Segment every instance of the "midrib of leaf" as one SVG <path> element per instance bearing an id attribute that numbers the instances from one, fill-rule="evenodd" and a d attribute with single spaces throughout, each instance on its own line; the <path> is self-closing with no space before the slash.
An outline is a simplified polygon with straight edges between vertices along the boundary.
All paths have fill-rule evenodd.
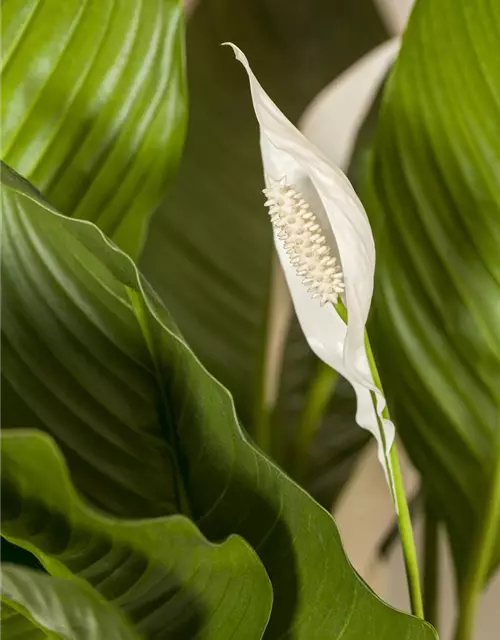
<path id="1" fill-rule="evenodd" d="M 176 445 L 177 437 L 174 418 L 169 411 L 169 402 L 162 379 L 161 362 L 149 325 L 149 311 L 142 295 L 136 290 L 126 287 L 127 294 L 131 302 L 133 311 L 153 362 L 157 386 L 161 397 L 160 416 L 164 428 L 168 433 L 167 441 L 169 454 L 173 470 L 172 476 L 177 504 L 180 512 L 192 518 L 192 512 L 183 476 L 179 464 L 179 458 Z"/>
<path id="2" fill-rule="evenodd" d="M 99 380 L 89 378 L 89 371 L 83 371 L 84 379 L 73 374 L 72 360 L 66 357 L 64 343 L 47 352 L 29 351 L 33 343 L 33 324 L 28 321 L 18 328 L 19 336 L 6 334 L 9 324 L 4 316 L 3 331 L 3 356 L 6 367 L 2 373 L 10 371 L 12 378 L 7 380 L 25 405 L 36 419 L 36 426 L 55 435 L 64 445 L 64 450 L 78 469 L 94 467 L 92 492 L 96 501 L 100 504 L 101 493 L 98 485 L 103 481 L 117 491 L 128 493 L 129 506 L 136 503 L 151 514 L 147 506 L 152 498 L 152 487 L 141 487 L 142 481 L 127 480 L 123 474 L 116 473 L 120 466 L 132 463 L 139 473 L 137 451 L 149 451 L 152 444 L 157 450 L 150 459 L 161 459 L 168 450 L 166 438 L 156 441 L 137 431 L 127 408 L 116 404 L 122 397 L 114 393 L 126 383 L 122 393 L 138 393 L 138 403 L 145 408 L 150 400 L 141 393 L 151 373 L 145 370 L 146 378 L 142 377 L 144 365 L 131 358 L 125 342 L 125 358 L 115 358 L 118 345 L 103 334 L 114 346 L 103 356 L 99 348 L 90 351 L 86 342 L 80 342 L 87 360 L 95 361 L 96 371 L 104 369 L 111 384 L 107 402 L 103 405 L 103 395 L 99 391 Z M 6 212 L 3 222 L 3 231 L 7 244 L 4 260 L 14 260 L 19 279 L 18 288 L 7 280 L 4 285 L 6 294 L 17 297 L 28 289 L 36 299 L 36 308 L 47 315 L 45 322 L 58 324 L 61 332 L 60 339 L 65 338 L 69 349 L 76 347 L 74 340 L 79 341 L 78 322 L 69 329 L 68 314 L 59 315 L 64 307 L 46 286 L 48 282 L 45 272 L 50 273 L 50 282 L 57 295 L 67 296 L 72 306 L 70 315 L 73 320 L 78 309 L 79 321 L 86 319 L 90 310 L 69 294 L 81 294 L 77 288 L 61 286 L 68 276 L 66 262 L 58 262 L 60 247 L 50 251 L 51 237 L 44 245 L 32 220 L 20 213 L 18 199 L 11 198 L 17 232 L 10 237 L 14 223 Z M 69 383 L 67 390 L 57 387 L 58 379 L 43 373 L 47 358 L 53 358 L 56 368 L 63 367 L 67 372 L 63 379 Z M 82 431 L 87 432 L 96 449 L 95 454 L 82 444 Z M 121 458 L 120 465 L 109 463 L 103 457 L 103 450 Z M 24 388 L 22 380 L 28 380 L 35 371 L 38 387 L 29 384 Z M 161 513 L 173 511 L 171 504 L 168 499 L 162 506 Z M 121 365 L 130 378 L 124 380 L 116 371 Z M 43 405 L 42 397 L 53 397 L 55 404 Z M 76 429 L 64 429 L 68 419 Z M 101 459 L 101 466 L 97 469 L 95 456 Z M 123 439 L 123 431 L 130 429 L 128 438 Z M 59 279 L 55 277 L 54 268 L 59 269 Z M 90 267 L 80 262 L 86 273 Z M 5 305 L 4 314 L 9 312 L 10 305 Z M 102 506 L 105 510 L 111 506 L 103 502 Z M 75 396 L 77 386 L 80 394 Z M 165 474 L 165 482 L 170 482 Z"/>

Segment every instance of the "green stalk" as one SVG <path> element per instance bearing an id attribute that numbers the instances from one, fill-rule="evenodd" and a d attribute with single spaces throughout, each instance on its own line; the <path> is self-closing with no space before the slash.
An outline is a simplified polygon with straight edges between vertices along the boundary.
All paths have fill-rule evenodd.
<path id="1" fill-rule="evenodd" d="M 406 497 L 399 461 L 396 444 L 394 442 L 390 451 L 390 460 L 392 465 L 392 469 L 396 502 L 398 509 L 398 523 L 406 571 L 412 613 L 416 616 L 423 619 L 424 614 L 419 575 L 418 561 L 413 532 L 411 518 Z"/>
<path id="2" fill-rule="evenodd" d="M 389 476 L 392 469 L 393 485 L 391 489 L 397 508 L 398 525 L 405 564 L 412 613 L 416 616 L 423 619 L 424 615 L 419 575 L 418 562 L 410 514 L 402 477 L 396 443 L 394 442 L 391 447 L 389 455 L 385 454 L 385 463 Z M 385 395 L 367 333 L 365 331 L 365 345 L 371 373 L 376 387 Z M 334 306 L 342 318 L 347 324 L 347 309 L 341 301 Z M 380 421 L 376 412 L 381 437 L 385 449 L 385 435 Z M 383 419 L 390 419 L 387 404 L 382 413 Z M 376 400 L 375 393 L 371 393 L 373 405 L 376 411 Z"/>
<path id="3" fill-rule="evenodd" d="M 479 524 L 475 537 L 474 544 L 462 588 L 459 595 L 460 609 L 455 636 L 455 640 L 472 640 L 477 607 L 480 595 L 487 579 L 491 559 L 494 552 L 500 514 L 500 425 L 499 423 L 496 445 L 494 455 L 495 464 L 492 474 L 489 494 L 485 502 L 485 512 Z"/>
<path id="4" fill-rule="evenodd" d="M 435 517 L 431 507 L 426 499 L 425 504 L 424 556 L 424 607 L 425 619 L 437 628 L 439 608 L 439 561 L 438 538 L 438 521 Z"/>
<path id="5" fill-rule="evenodd" d="M 310 445 L 319 422 L 333 393 L 338 380 L 338 373 L 322 362 L 319 361 L 317 371 L 309 387 L 303 408 L 298 421 L 296 435 L 292 444 L 291 459 L 291 473 L 298 483 L 302 483 L 306 480 L 308 469 Z"/>

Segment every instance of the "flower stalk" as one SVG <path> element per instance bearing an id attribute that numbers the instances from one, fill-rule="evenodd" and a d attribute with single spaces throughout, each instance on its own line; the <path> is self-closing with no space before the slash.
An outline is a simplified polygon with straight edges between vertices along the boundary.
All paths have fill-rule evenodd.
<path id="1" fill-rule="evenodd" d="M 413 613 L 423 618 L 423 610 L 413 532 L 395 444 L 395 428 L 390 418 L 374 358 L 366 333 L 366 326 L 373 293 L 375 265 L 375 245 L 368 217 L 350 182 L 339 168 L 329 163 L 280 111 L 260 85 L 242 51 L 230 45 L 247 71 L 255 114 L 260 128 L 260 142 L 266 186 L 264 190 L 274 233 L 275 244 L 302 330 L 313 352 L 327 365 L 344 377 L 353 386 L 357 401 L 356 422 L 363 428 L 371 432 L 377 440 L 379 459 L 384 469 L 395 503 L 406 566 Z"/>
<path id="2" fill-rule="evenodd" d="M 418 559 L 409 508 L 399 461 L 396 442 L 393 442 L 388 454 L 386 454 L 386 469 L 390 470 L 391 478 L 389 484 L 396 507 L 398 525 L 406 571 L 411 607 L 412 613 L 419 618 L 424 618 L 423 603 L 419 572 Z M 365 332 L 365 345 L 371 372 L 375 384 L 382 394 L 384 393 L 381 381 L 367 332 Z M 347 309 L 340 299 L 335 306 L 336 310 L 346 323 L 348 319 Z M 382 417 L 389 420 L 390 416 L 387 406 L 383 409 Z M 381 437 L 385 445 L 384 430 L 381 425 L 380 430 Z M 372 402 L 376 411 L 376 397 L 372 392 Z"/>

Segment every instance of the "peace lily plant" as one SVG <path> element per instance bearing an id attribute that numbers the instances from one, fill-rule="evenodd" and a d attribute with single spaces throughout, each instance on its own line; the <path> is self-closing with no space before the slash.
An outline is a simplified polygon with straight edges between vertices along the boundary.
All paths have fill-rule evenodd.
<path id="1" fill-rule="evenodd" d="M 453 559 L 457 599 L 456 640 L 473 640 L 478 599 L 500 564 L 499 282 L 500 200 L 499 18 L 497 4 L 488 0 L 417 0 L 404 34 L 398 37 L 405 21 L 399 1 L 379 0 L 340 12 L 338 1 L 296 0 L 290 10 L 271 0 L 203 0 L 186 5 L 183 1 L 10 0 L 2 5 L 0 185 L 1 189 L 1 432 L 2 639 L 100 640 L 437 640 L 440 549 L 437 533 L 445 531 Z M 399 612 L 364 583 L 367 568 L 358 559 L 341 514 L 359 514 L 355 487 L 370 465 L 357 463 L 369 439 L 387 480 L 389 508 L 383 523 L 403 545 L 412 614 L 405 597 Z M 412 526 L 398 459 L 400 440 L 419 473 L 415 517 L 424 521 L 422 596 Z M 364 513 L 362 553 L 371 565 L 381 562 L 384 532 Z M 251 83 L 220 42 L 237 39 L 278 107 L 261 87 L 241 50 L 231 44 Z M 363 496 L 381 513 L 371 486 Z M 183 147 L 189 111 L 189 143 Z"/>
<path id="2" fill-rule="evenodd" d="M 228 43 L 248 74 L 253 104 L 260 129 L 260 143 L 266 186 L 263 190 L 273 227 L 275 244 L 301 327 L 311 348 L 321 360 L 345 377 L 353 386 L 357 399 L 356 422 L 375 436 L 378 444 L 378 454 L 389 484 L 398 516 L 413 612 L 423 618 L 423 609 L 417 558 L 409 512 L 398 459 L 394 425 L 390 419 L 380 380 L 366 331 L 366 325 L 373 292 L 375 264 L 375 246 L 369 222 L 363 207 L 349 181 L 342 171 L 328 162 L 322 155 L 282 113 L 259 84 L 243 52 L 233 44 Z"/>

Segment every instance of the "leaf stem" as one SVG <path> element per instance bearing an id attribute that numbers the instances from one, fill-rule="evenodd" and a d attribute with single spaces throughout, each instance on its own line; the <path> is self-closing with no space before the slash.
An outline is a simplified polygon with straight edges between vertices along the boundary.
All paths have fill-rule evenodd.
<path id="1" fill-rule="evenodd" d="M 398 524 L 406 570 L 412 614 L 423 619 L 423 604 L 420 584 L 418 562 L 410 513 L 401 472 L 396 442 L 391 445 L 389 455 L 385 454 L 385 460 L 387 472 L 392 479 L 392 485 L 391 490 L 397 509 Z M 385 397 L 380 377 L 367 333 L 365 331 L 365 345 L 369 366 L 375 385 Z M 377 418 L 384 451 L 386 450 L 384 433 L 381 422 L 378 416 L 375 393 L 371 392 L 371 396 Z M 347 324 L 347 310 L 344 303 L 340 301 L 334 306 L 342 318 Z M 390 419 L 387 403 L 382 413 L 382 418 Z"/>
<path id="2" fill-rule="evenodd" d="M 460 609 L 455 636 L 455 640 L 470 640 L 473 635 L 474 626 L 478 601 L 487 578 L 492 557 L 494 552 L 500 514 L 500 420 L 499 420 L 494 457 L 494 467 L 492 471 L 489 495 L 484 499 L 485 511 L 477 529 L 473 547 L 465 577 L 459 596 Z"/>
<path id="3" fill-rule="evenodd" d="M 434 515 L 433 510 L 426 498 L 425 505 L 424 555 L 424 607 L 425 619 L 437 628 L 439 609 L 439 560 L 438 537 L 438 520 Z"/>
<path id="4" fill-rule="evenodd" d="M 296 433 L 292 445 L 290 468 L 294 478 L 297 482 L 302 483 L 307 479 L 310 445 L 319 421 L 324 413 L 338 381 L 338 373 L 323 362 L 319 360 L 316 373 L 309 387 L 302 410 L 299 417 Z"/>

